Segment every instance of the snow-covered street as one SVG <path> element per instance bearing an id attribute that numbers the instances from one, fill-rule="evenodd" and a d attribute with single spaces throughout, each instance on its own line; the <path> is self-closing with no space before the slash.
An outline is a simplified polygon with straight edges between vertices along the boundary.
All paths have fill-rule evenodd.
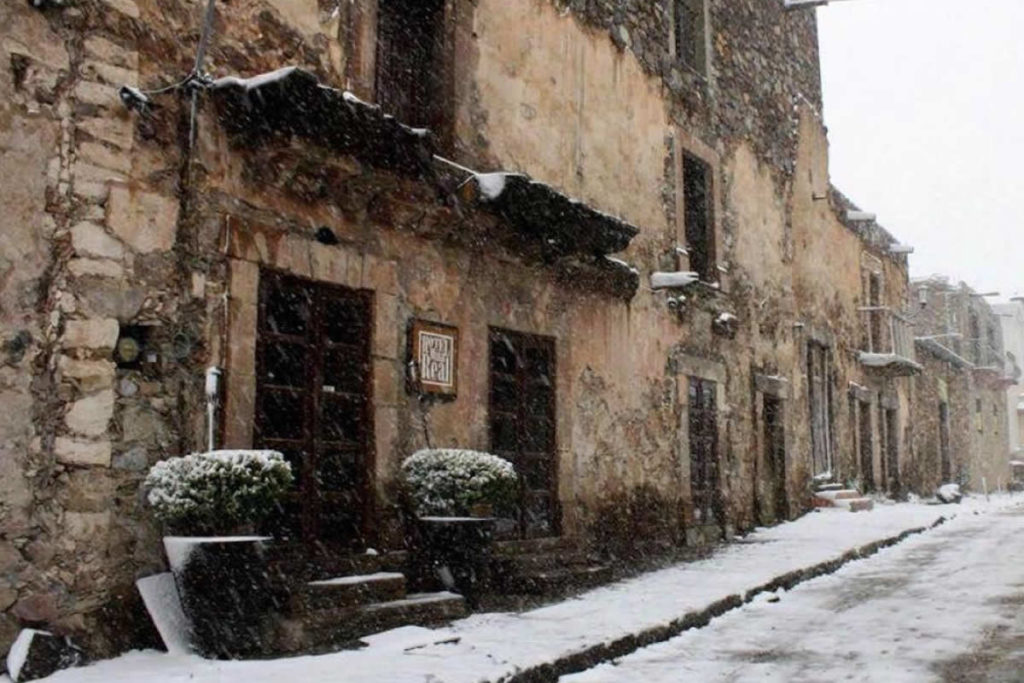
<path id="1" fill-rule="evenodd" d="M 493 681 L 553 663 L 562 671 L 580 670 L 565 663 L 588 652 L 600 662 L 602 646 L 665 629 L 665 638 L 682 630 L 680 624 L 697 625 L 716 602 L 730 609 L 774 580 L 830 562 L 908 532 L 930 526 L 943 516 L 954 520 L 910 539 L 870 560 L 854 562 L 836 576 L 810 581 L 806 606 L 793 597 L 806 594 L 799 587 L 775 605 L 760 598 L 703 628 L 625 659 L 619 667 L 599 667 L 581 680 L 676 679 L 691 666 L 698 681 L 750 665 L 753 678 L 772 662 L 788 666 L 776 680 L 824 680 L 863 664 L 864 680 L 894 680 L 874 675 L 893 668 L 883 655 L 849 663 L 844 656 L 850 649 L 885 650 L 903 666 L 927 671 L 928 662 L 967 651 L 978 643 L 960 637 L 969 631 L 979 643 L 985 625 L 999 613 L 995 601 L 1005 598 L 1014 582 L 1024 581 L 1024 516 L 999 513 L 1022 502 L 1020 497 L 993 496 L 991 501 L 972 497 L 960 505 L 884 504 L 867 514 L 834 509 L 811 513 L 794 522 L 759 530 L 697 562 L 681 564 L 586 593 L 576 598 L 523 613 L 480 613 L 441 629 L 402 628 L 366 639 L 370 646 L 358 651 L 266 661 L 214 661 L 142 651 L 55 675 L 52 680 L 64 682 L 115 683 L 126 681 L 210 683 L 232 681 L 256 683 L 291 679 L 305 681 Z M 805 651 L 810 659 L 774 660 L 761 653 Z M 780 609 L 791 610 L 792 634 L 772 620 Z M 920 595 L 930 610 L 915 619 L 915 599 Z M 766 640 L 764 644 L 742 645 L 751 634 Z M 958 598 L 970 590 L 970 604 Z M 929 638 L 918 640 L 911 626 Z M 713 635 L 724 627 L 734 634 Z M 811 609 L 806 621 L 796 617 Z"/>
<path id="2" fill-rule="evenodd" d="M 930 681 L 1023 681 L 1024 668 L 1024 510 L 1020 507 L 990 514 L 963 515 L 927 534 L 916 536 L 864 560 L 852 562 L 835 573 L 808 581 L 787 592 L 760 595 L 751 603 L 712 621 L 706 628 L 689 631 L 669 641 L 645 648 L 616 662 L 560 679 L 566 683 L 711 681 L 775 681 L 784 682 L 851 681 L 903 683 Z"/>

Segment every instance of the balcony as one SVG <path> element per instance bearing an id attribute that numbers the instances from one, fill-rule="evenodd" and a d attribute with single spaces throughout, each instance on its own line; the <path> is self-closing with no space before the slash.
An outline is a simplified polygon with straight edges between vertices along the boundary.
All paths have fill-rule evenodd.
<path id="1" fill-rule="evenodd" d="M 922 372 L 922 366 L 916 362 L 914 351 L 914 338 L 911 323 L 906 317 L 888 307 L 880 306 L 872 306 L 860 308 L 864 323 L 861 350 L 858 355 L 858 360 L 866 370 L 887 376 L 910 376 Z"/>
<path id="2" fill-rule="evenodd" d="M 1020 371 L 1016 364 L 997 348 L 993 347 L 986 339 L 965 339 L 969 359 L 973 362 L 973 370 L 975 374 L 999 383 L 1004 383 L 1008 386 L 1014 383 L 1019 376 Z"/>

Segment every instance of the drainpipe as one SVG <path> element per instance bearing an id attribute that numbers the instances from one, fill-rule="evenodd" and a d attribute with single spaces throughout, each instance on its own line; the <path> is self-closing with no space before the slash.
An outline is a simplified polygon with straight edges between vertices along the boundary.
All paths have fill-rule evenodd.
<path id="1" fill-rule="evenodd" d="M 222 370 L 217 367 L 211 367 L 207 369 L 205 377 L 205 388 L 207 407 L 207 445 L 209 451 L 216 450 L 216 414 L 219 401 L 220 387 L 220 381 L 222 374 Z"/>

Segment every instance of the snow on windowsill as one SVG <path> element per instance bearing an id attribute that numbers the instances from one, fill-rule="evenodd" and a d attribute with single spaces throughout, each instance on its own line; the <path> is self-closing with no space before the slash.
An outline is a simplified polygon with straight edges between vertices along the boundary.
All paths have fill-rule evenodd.
<path id="1" fill-rule="evenodd" d="M 919 364 L 912 360 L 903 356 L 893 353 L 874 353 L 861 351 L 858 357 L 861 364 L 872 367 L 886 367 L 896 365 L 908 366 L 920 369 L 924 369 Z"/>
<path id="2" fill-rule="evenodd" d="M 675 288 L 684 287 L 700 281 L 697 272 L 685 271 L 680 272 L 658 272 L 652 273 L 650 280 L 652 289 L 656 290 L 670 288 Z"/>

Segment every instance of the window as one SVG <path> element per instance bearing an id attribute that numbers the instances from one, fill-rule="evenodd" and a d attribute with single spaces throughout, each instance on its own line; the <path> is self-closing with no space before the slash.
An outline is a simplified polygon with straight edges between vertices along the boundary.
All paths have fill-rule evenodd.
<path id="1" fill-rule="evenodd" d="M 695 519 L 698 524 L 713 524 L 717 521 L 718 511 L 718 464 L 717 453 L 718 437 L 716 395 L 717 386 L 715 382 L 690 376 L 688 415 L 690 465 L 690 487 Z"/>
<path id="2" fill-rule="evenodd" d="M 384 110 L 405 124 L 439 129 L 443 126 L 444 38 L 444 0 L 380 0 L 378 6 L 376 73 L 376 101 Z"/>
<path id="3" fill-rule="evenodd" d="M 678 61 L 702 74 L 706 74 L 707 61 L 706 56 L 706 39 L 707 27 L 705 6 L 705 0 L 675 0 L 674 5 L 674 17 L 673 24 L 674 36 L 673 47 Z"/>
<path id="4" fill-rule="evenodd" d="M 704 282 L 717 282 L 712 207 L 711 166 L 693 155 L 684 153 L 682 166 L 684 213 L 686 247 L 689 257 L 689 268 Z"/>
<path id="5" fill-rule="evenodd" d="M 869 336 L 866 350 L 870 352 L 883 352 L 882 336 L 883 323 L 881 305 L 881 277 L 879 273 L 870 273 L 869 278 L 868 296 L 869 316 Z"/>

